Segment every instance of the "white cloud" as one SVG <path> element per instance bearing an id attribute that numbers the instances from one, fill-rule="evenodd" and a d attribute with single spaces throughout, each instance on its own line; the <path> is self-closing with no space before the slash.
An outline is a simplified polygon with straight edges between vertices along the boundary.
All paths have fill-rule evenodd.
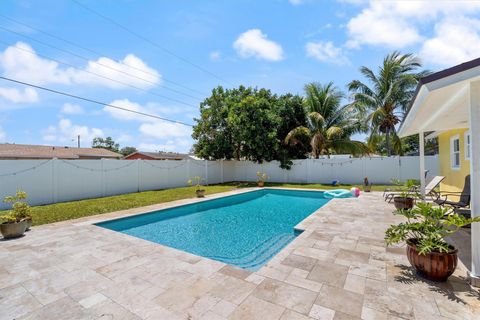
<path id="1" fill-rule="evenodd" d="M 304 0 L 289 0 L 289 2 L 293 5 L 299 5 L 304 3 Z"/>
<path id="2" fill-rule="evenodd" d="M 184 125 L 164 121 L 160 120 L 156 120 L 148 123 L 144 123 L 140 125 L 139 130 L 144 135 L 154 138 L 160 139 L 167 138 L 186 137 L 190 136 L 192 132 L 191 128 Z"/>
<path id="3" fill-rule="evenodd" d="M 5 142 L 6 138 L 6 134 L 2 127 L 0 125 L 0 142 Z"/>
<path id="4" fill-rule="evenodd" d="M 348 22 L 347 27 L 350 39 L 346 44 L 350 47 L 357 47 L 363 44 L 374 45 L 382 45 L 395 48 L 400 48 L 417 43 L 422 39 L 416 28 L 410 24 L 393 10 L 394 3 L 388 2 L 373 1 L 368 8 L 364 9 L 360 14 L 353 18 Z"/>
<path id="5" fill-rule="evenodd" d="M 284 59 L 283 49 L 279 44 L 273 41 L 268 39 L 266 34 L 262 33 L 261 29 L 251 29 L 241 34 L 236 40 L 233 45 L 239 55 L 244 58 L 253 57 L 266 60 L 273 61 L 279 61 Z"/>
<path id="6" fill-rule="evenodd" d="M 39 98 L 37 91 L 34 89 L 29 87 L 22 90 L 21 89 L 0 87 L 0 97 L 10 102 L 17 103 L 33 103 L 38 102 Z"/>
<path id="7" fill-rule="evenodd" d="M 61 113 L 66 114 L 75 115 L 82 114 L 84 113 L 84 109 L 79 105 L 69 103 L 65 103 L 62 107 L 61 109 Z"/>
<path id="8" fill-rule="evenodd" d="M 116 119 L 120 120 L 129 121 L 133 120 L 142 121 L 148 121 L 149 117 L 141 115 L 123 110 L 109 107 L 104 107 L 103 110 Z M 111 102 L 111 105 L 134 111 L 139 112 L 149 113 L 151 111 L 139 104 L 131 101 L 127 99 L 118 99 Z"/>
<path id="9" fill-rule="evenodd" d="M 124 88 L 130 85 L 147 89 L 159 84 L 161 80 L 160 74 L 154 69 L 149 67 L 139 58 L 132 54 L 128 54 L 123 60 L 116 61 L 106 57 L 101 57 L 94 61 L 88 61 L 87 65 L 76 69 L 71 67 L 67 68 L 63 68 L 59 63 L 38 56 L 31 46 L 22 42 L 17 42 L 14 46 L 10 46 L 0 53 L 0 67 L 3 71 L 3 75 L 16 79 L 29 82 L 40 85 L 55 83 L 70 85 L 75 84 L 100 85 L 115 89 L 119 89 Z M 101 77 L 108 77 L 119 82 L 114 82 Z M 95 73 L 101 76 L 99 77 L 86 71 Z M 148 82 L 140 79 L 139 78 L 148 80 Z M 135 69 L 128 67 L 133 66 Z"/>
<path id="10" fill-rule="evenodd" d="M 398 49 L 419 43 L 426 37 L 420 33 L 427 23 L 447 17 L 461 17 L 464 15 L 472 15 L 476 13 L 480 10 L 480 1 L 375 1 L 371 0 L 365 8 L 348 22 L 347 27 L 349 38 L 347 42 L 347 46 L 352 47 L 358 47 L 365 44 L 367 45 L 384 46 Z"/>
<path id="11" fill-rule="evenodd" d="M 431 63 L 442 66 L 450 66 L 471 60 L 479 56 L 480 48 L 480 20 L 464 18 L 457 18 L 453 19 L 447 19 L 436 24 L 434 37 L 425 41 L 420 52 L 420 56 L 422 60 Z"/>
<path id="12" fill-rule="evenodd" d="M 192 145 L 192 141 L 188 139 L 176 139 L 172 140 L 165 141 L 167 142 L 163 144 L 147 143 L 143 143 L 139 144 L 137 149 L 144 151 L 149 151 L 153 152 L 164 151 L 177 152 L 188 153 Z"/>
<path id="13" fill-rule="evenodd" d="M 218 51 L 212 51 L 211 53 L 210 51 L 209 57 L 211 61 L 216 61 L 220 60 L 221 56 L 221 53 Z"/>
<path id="14" fill-rule="evenodd" d="M 324 62 L 332 63 L 341 65 L 350 64 L 348 59 L 343 51 L 343 49 L 339 47 L 335 47 L 331 41 L 322 42 L 324 41 L 318 41 L 316 42 L 308 42 L 305 47 L 307 56 L 318 60 Z"/>
<path id="15" fill-rule="evenodd" d="M 57 125 L 52 125 L 50 126 L 42 132 L 42 136 L 43 140 L 50 143 L 54 142 L 61 143 L 70 143 L 75 140 L 79 134 L 83 145 L 90 145 L 94 137 L 104 137 L 104 131 L 98 128 L 91 128 L 87 126 L 76 125 L 72 123 L 70 119 L 61 119 Z"/>

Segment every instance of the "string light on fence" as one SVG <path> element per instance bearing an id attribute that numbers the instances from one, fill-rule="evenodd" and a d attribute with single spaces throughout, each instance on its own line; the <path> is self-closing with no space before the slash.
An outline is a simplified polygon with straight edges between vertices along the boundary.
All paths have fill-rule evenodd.
<path id="1" fill-rule="evenodd" d="M 0 177 L 12 176 L 34 170 L 38 168 L 51 161 L 51 159 L 48 160 L 43 162 L 39 164 L 32 167 L 20 170 L 15 172 L 0 174 Z"/>
<path id="2" fill-rule="evenodd" d="M 157 168 L 164 170 L 169 170 L 173 169 L 178 168 L 185 165 L 186 163 L 186 161 L 184 160 L 180 161 L 179 160 L 180 164 L 172 167 L 168 167 L 158 166 L 151 163 L 147 161 L 142 159 L 143 162 L 148 164 L 148 165 L 152 167 Z M 153 161 L 157 161 L 159 160 L 155 160 Z M 162 161 L 161 159 L 160 161 Z M 177 161 L 176 159 L 175 161 Z"/>
<path id="3" fill-rule="evenodd" d="M 132 161 L 132 162 L 127 164 L 120 167 L 109 169 L 97 169 L 80 166 L 70 162 L 60 159 L 63 162 L 71 166 L 75 167 L 79 169 L 87 170 L 93 172 L 106 172 L 117 171 L 133 165 L 136 162 Z"/>

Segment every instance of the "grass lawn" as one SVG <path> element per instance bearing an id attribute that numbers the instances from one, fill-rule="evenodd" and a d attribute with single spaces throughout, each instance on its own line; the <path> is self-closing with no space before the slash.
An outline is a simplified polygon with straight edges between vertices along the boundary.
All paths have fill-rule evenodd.
<path id="1" fill-rule="evenodd" d="M 194 189 L 191 187 L 182 187 L 184 188 L 167 189 L 163 190 L 149 191 L 99 198 L 82 200 L 39 206 L 32 207 L 33 225 L 39 225 L 105 213 L 171 201 L 195 197 Z M 229 191 L 236 189 L 256 186 L 256 183 L 240 183 L 228 183 L 210 186 L 206 186 L 206 195 L 211 194 Z M 316 189 L 329 189 L 344 188 L 349 189 L 353 185 L 344 185 L 336 186 L 317 184 L 295 184 L 273 183 L 266 183 L 266 186 L 285 187 Z M 372 190 L 383 191 L 386 186 L 374 185 Z M 1 216 L 4 212 L 0 211 Z"/>

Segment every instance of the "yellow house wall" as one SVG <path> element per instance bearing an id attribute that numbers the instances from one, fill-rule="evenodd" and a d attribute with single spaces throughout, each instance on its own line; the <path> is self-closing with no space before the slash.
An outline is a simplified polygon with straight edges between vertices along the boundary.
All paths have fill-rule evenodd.
<path id="1" fill-rule="evenodd" d="M 470 174 L 470 161 L 465 159 L 465 133 L 469 129 L 456 129 L 441 133 L 438 137 L 439 145 L 440 175 L 445 176 L 445 178 L 439 187 L 442 192 L 461 192 L 463 188 L 466 175 Z M 451 169 L 450 148 L 450 138 L 458 134 L 460 141 L 460 169 Z"/>

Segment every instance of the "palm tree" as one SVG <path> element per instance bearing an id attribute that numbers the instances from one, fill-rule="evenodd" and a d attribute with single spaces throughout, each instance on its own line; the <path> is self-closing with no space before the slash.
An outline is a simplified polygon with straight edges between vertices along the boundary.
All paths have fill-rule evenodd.
<path id="1" fill-rule="evenodd" d="M 356 106 L 358 110 L 365 113 L 365 118 L 370 130 L 370 135 L 367 142 L 370 149 L 375 150 L 380 142 L 385 139 L 385 145 L 388 156 L 392 155 L 392 149 L 398 153 L 401 153 L 401 142 L 396 131 L 396 126 L 403 118 L 407 110 L 409 103 L 413 96 L 415 88 L 420 78 L 428 74 L 428 72 L 424 71 L 416 73 L 415 70 L 421 66 L 420 62 L 411 54 L 407 54 L 403 55 L 396 51 L 384 57 L 383 63 L 377 74 L 367 67 L 363 66 L 360 70 L 362 74 L 369 82 L 370 86 L 358 80 L 351 81 L 348 86 L 349 91 L 353 92 L 353 101 L 352 105 Z"/>
<path id="2" fill-rule="evenodd" d="M 366 145 L 362 142 L 351 140 L 350 138 L 352 134 L 362 131 L 362 125 L 361 118 L 356 110 L 349 105 L 341 106 L 341 102 L 345 95 L 340 91 L 331 82 L 325 85 L 317 83 L 310 83 L 305 86 L 306 97 L 305 100 L 305 107 L 307 118 L 307 127 L 303 126 L 296 127 L 286 135 L 285 142 L 291 145 L 303 144 L 309 140 L 311 148 L 312 154 L 316 159 L 321 155 L 325 155 L 329 156 L 333 153 L 341 153 L 364 154 L 368 152 Z"/>

